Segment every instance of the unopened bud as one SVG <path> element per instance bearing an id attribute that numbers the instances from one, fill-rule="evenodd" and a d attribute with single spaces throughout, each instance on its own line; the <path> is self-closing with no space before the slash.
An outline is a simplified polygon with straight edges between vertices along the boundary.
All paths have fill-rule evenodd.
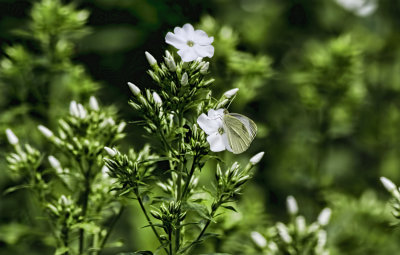
<path id="1" fill-rule="evenodd" d="M 181 81 L 181 85 L 184 86 L 188 85 L 188 76 L 186 72 L 182 75 Z"/>
<path id="2" fill-rule="evenodd" d="M 157 106 L 161 107 L 162 103 L 162 101 L 159 95 L 155 92 L 152 93 L 153 99 L 154 101 Z"/>
<path id="3" fill-rule="evenodd" d="M 79 117 L 79 113 L 78 106 L 76 102 L 77 101 L 72 101 L 70 102 L 69 111 L 70 115 L 75 117 Z"/>
<path id="4" fill-rule="evenodd" d="M 331 216 L 331 210 L 330 208 L 326 208 L 322 210 L 318 217 L 318 223 L 322 226 L 324 226 L 328 224 Z"/>
<path id="5" fill-rule="evenodd" d="M 171 72 L 175 72 L 176 70 L 176 65 L 174 60 L 171 56 L 171 58 L 165 58 L 165 62 L 168 68 Z"/>
<path id="6" fill-rule="evenodd" d="M 42 125 L 38 125 L 38 128 L 41 133 L 46 137 L 49 138 L 53 136 L 54 135 L 53 132 L 46 127 Z"/>
<path id="7" fill-rule="evenodd" d="M 8 141 L 11 145 L 15 145 L 19 143 L 19 139 L 18 138 L 13 132 L 11 129 L 6 129 L 6 134 Z"/>
<path id="8" fill-rule="evenodd" d="M 91 96 L 89 100 L 89 105 L 92 110 L 97 111 L 99 110 L 99 105 L 97 99 L 93 96 Z"/>
<path id="9" fill-rule="evenodd" d="M 57 170 L 61 168 L 61 165 L 58 159 L 51 155 L 49 157 L 48 155 L 48 160 L 50 164 L 53 168 Z"/>
<path id="10" fill-rule="evenodd" d="M 145 55 L 148 62 L 151 67 L 155 66 L 157 63 L 156 59 L 148 52 L 146 50 Z"/>
<path id="11" fill-rule="evenodd" d="M 77 104 L 77 106 L 79 114 L 79 118 L 83 119 L 87 116 L 87 112 L 85 108 L 84 108 L 82 104 Z"/>
<path id="12" fill-rule="evenodd" d="M 239 90 L 239 88 L 235 88 L 230 90 L 229 90 L 224 93 L 223 96 L 229 99 L 230 98 L 231 98 L 236 95 L 236 94 Z"/>
<path id="13" fill-rule="evenodd" d="M 207 72 L 209 68 L 209 62 L 207 62 L 201 67 L 200 72 L 201 74 L 205 75 Z"/>
<path id="14" fill-rule="evenodd" d="M 289 214 L 294 215 L 298 213 L 298 207 L 296 199 L 292 196 L 288 196 L 287 199 L 287 207 Z"/>
<path id="15" fill-rule="evenodd" d="M 250 163 L 253 165 L 255 165 L 259 163 L 263 157 L 264 156 L 264 152 L 259 152 L 250 159 Z"/>
<path id="16" fill-rule="evenodd" d="M 117 150 L 113 148 L 108 147 L 104 147 L 104 150 L 110 155 L 108 156 L 115 157 L 113 156 L 117 155 Z"/>
<path id="17" fill-rule="evenodd" d="M 391 193 L 396 190 L 396 186 L 392 181 L 385 177 L 380 177 L 380 180 L 385 188 L 385 189 Z"/>
<path id="18" fill-rule="evenodd" d="M 135 96 L 139 95 L 141 91 L 137 86 L 130 82 L 126 83 L 128 84 L 129 88 L 131 91 Z"/>
<path id="19" fill-rule="evenodd" d="M 267 242 L 264 236 L 262 236 L 259 232 L 253 231 L 252 230 L 251 235 L 252 240 L 259 248 L 263 249 L 262 248 L 266 247 L 267 243 Z"/>
<path id="20" fill-rule="evenodd" d="M 279 222 L 276 225 L 276 227 L 281 238 L 285 243 L 291 243 L 292 241 L 292 237 L 289 235 L 287 227 L 283 223 Z"/>

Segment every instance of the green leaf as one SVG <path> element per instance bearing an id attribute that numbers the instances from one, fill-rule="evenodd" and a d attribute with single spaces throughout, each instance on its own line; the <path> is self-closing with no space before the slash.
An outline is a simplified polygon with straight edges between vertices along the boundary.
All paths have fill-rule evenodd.
<path id="1" fill-rule="evenodd" d="M 20 189 L 31 188 L 32 186 L 33 185 L 23 184 L 25 185 L 20 185 L 11 187 L 7 189 L 3 192 L 3 195 L 5 195 L 16 191 Z"/>
<path id="2" fill-rule="evenodd" d="M 69 248 L 67 247 L 59 247 L 61 248 L 57 248 L 55 252 L 55 255 L 60 255 L 64 254 L 69 251 Z"/>
<path id="3" fill-rule="evenodd" d="M 237 212 L 237 210 L 232 206 L 221 206 L 227 209 L 232 211 Z"/>
<path id="4" fill-rule="evenodd" d="M 135 252 L 131 252 L 123 253 L 118 253 L 118 255 L 152 255 L 154 254 L 150 251 L 139 251 Z"/>

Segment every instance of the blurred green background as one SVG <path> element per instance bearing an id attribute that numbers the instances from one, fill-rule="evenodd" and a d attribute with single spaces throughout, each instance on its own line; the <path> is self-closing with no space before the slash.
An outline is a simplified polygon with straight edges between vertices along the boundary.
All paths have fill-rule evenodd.
<path id="1" fill-rule="evenodd" d="M 233 219 L 239 216 L 225 215 L 228 224 L 220 224 L 225 230 L 221 239 L 209 244 L 215 251 L 239 254 L 223 242 L 236 234 L 267 227 L 277 220 L 287 222 L 285 203 L 288 194 L 297 197 L 301 211 L 308 221 L 313 221 L 324 206 L 332 207 L 333 215 L 328 230 L 328 244 L 333 254 L 398 254 L 400 249 L 400 232 L 389 225 L 392 220 L 386 201 L 389 197 L 378 182 L 379 176 L 385 176 L 400 184 L 400 1 L 379 0 L 375 1 L 329 0 L 194 0 L 190 1 L 122 0 L 72 1 L 77 10 L 86 10 L 88 15 L 86 25 L 67 15 L 64 28 L 54 21 L 54 35 L 61 35 L 60 55 L 49 55 L 52 45 L 51 39 L 46 45 L 42 36 L 31 31 L 52 31 L 51 26 L 40 28 L 32 26 L 31 12 L 34 1 L 0 0 L 0 46 L 1 50 L 0 75 L 0 191 L 16 184 L 8 175 L 4 155 L 10 149 L 3 131 L 10 126 L 21 140 L 46 148 L 36 130 L 36 125 L 43 124 L 53 127 L 58 117 L 67 112 L 70 99 L 85 100 L 94 93 L 104 105 L 115 104 L 121 118 L 127 121 L 135 120 L 136 115 L 127 105 L 130 94 L 125 82 L 130 81 L 141 87 L 154 87 L 146 72 L 148 65 L 143 52 L 148 51 L 157 59 L 161 60 L 164 50 L 169 49 L 164 40 L 166 33 L 175 27 L 190 23 L 214 37 L 215 56 L 210 60 L 211 75 L 216 79 L 214 95 L 217 99 L 224 91 L 238 86 L 240 90 L 229 110 L 251 117 L 259 126 L 259 134 L 249 150 L 235 159 L 243 162 L 260 150 L 267 152 L 239 204 L 241 223 Z M 26 193 L 21 191 L 0 197 L 0 254 L 51 254 L 53 250 L 47 245 L 39 209 L 31 205 Z M 124 240 L 124 246 L 110 249 L 108 254 L 137 249 L 150 249 L 154 241 L 149 230 L 140 228 L 145 224 L 133 206 L 117 227 L 112 240 Z M 128 135 L 121 146 L 138 148 L 146 141 L 140 127 L 128 125 Z M 352 7 L 351 2 L 365 2 L 362 7 Z M 44 24 L 53 18 L 43 17 Z M 227 152 L 225 159 L 234 157 Z"/>

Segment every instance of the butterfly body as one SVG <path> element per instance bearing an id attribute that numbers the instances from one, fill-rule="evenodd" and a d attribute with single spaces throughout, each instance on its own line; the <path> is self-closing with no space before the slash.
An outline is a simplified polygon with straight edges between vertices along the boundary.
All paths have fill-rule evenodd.
<path id="1" fill-rule="evenodd" d="M 222 119 L 224 130 L 227 134 L 228 141 L 233 153 L 235 154 L 239 154 L 247 150 L 254 139 L 256 135 L 257 131 L 257 127 L 255 123 L 249 118 L 243 115 L 236 113 L 230 113 L 225 109 L 224 114 Z"/>

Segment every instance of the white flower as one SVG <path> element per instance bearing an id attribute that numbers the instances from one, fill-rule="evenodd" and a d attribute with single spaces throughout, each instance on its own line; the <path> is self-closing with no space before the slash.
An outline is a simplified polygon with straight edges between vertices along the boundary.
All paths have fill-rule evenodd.
<path id="1" fill-rule="evenodd" d="M 236 88 L 229 90 L 224 93 L 223 96 L 229 99 L 230 98 L 231 98 L 236 95 L 239 90 L 239 88 Z"/>
<path id="2" fill-rule="evenodd" d="M 253 241 L 258 247 L 262 249 L 262 248 L 266 247 L 267 243 L 266 239 L 258 232 L 256 231 L 252 231 L 251 233 L 251 237 Z"/>
<path id="3" fill-rule="evenodd" d="M 322 226 L 324 226 L 328 224 L 331 216 L 331 212 L 332 212 L 330 208 L 324 208 L 321 212 L 318 217 L 318 223 Z"/>
<path id="4" fill-rule="evenodd" d="M 19 140 L 17 136 L 15 135 L 11 129 L 6 129 L 6 134 L 8 141 L 11 145 L 14 145 L 18 144 Z"/>
<path id="5" fill-rule="evenodd" d="M 93 96 L 91 96 L 89 100 L 89 105 L 91 109 L 95 111 L 99 111 L 99 105 L 97 99 Z"/>
<path id="6" fill-rule="evenodd" d="M 345 9 L 354 13 L 359 16 L 364 17 L 368 16 L 375 12 L 377 8 L 377 4 L 376 0 L 336 0 L 337 3 Z"/>
<path id="7" fill-rule="evenodd" d="M 287 207 L 289 214 L 294 215 L 298 213 L 298 207 L 296 199 L 292 196 L 288 196 L 287 199 Z"/>
<path id="8" fill-rule="evenodd" d="M 259 163 L 263 157 L 264 156 L 264 152 L 259 152 L 250 159 L 250 163 L 253 165 L 255 165 Z"/>
<path id="9" fill-rule="evenodd" d="M 147 60 L 150 66 L 152 67 L 157 64 L 157 62 L 155 58 L 148 52 L 146 50 L 145 55 Z"/>
<path id="10" fill-rule="evenodd" d="M 129 88 L 134 95 L 136 96 L 140 94 L 141 90 L 134 84 L 130 82 L 126 83 L 128 84 Z"/>
<path id="11" fill-rule="evenodd" d="M 178 49 L 178 53 L 181 57 L 183 62 L 188 62 L 193 61 L 199 58 L 208 57 L 212 57 L 214 53 L 214 48 L 211 44 L 215 38 L 209 37 L 204 31 L 200 30 L 195 30 L 191 24 L 186 24 L 181 28 L 175 26 L 174 33 L 168 32 L 165 39 L 167 43 L 173 46 Z"/>
<path id="12" fill-rule="evenodd" d="M 207 140 L 210 145 L 210 150 L 214 152 L 218 152 L 226 150 L 232 151 L 228 141 L 227 135 L 224 129 L 222 119 L 224 115 L 224 109 L 218 109 L 216 110 L 210 109 L 207 115 L 203 113 L 198 117 L 197 122 L 201 129 L 208 135 Z"/>

